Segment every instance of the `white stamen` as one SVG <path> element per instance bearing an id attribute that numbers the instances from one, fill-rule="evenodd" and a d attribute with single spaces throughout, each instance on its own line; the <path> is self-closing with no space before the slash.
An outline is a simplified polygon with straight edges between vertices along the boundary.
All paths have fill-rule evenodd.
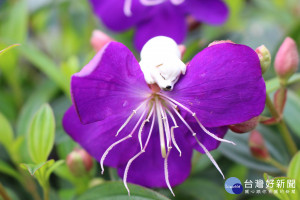
<path id="1" fill-rule="evenodd" d="M 122 130 L 130 121 L 132 118 L 143 105 L 149 101 L 148 99 L 146 100 L 137 107 L 136 109 L 132 111 L 132 113 L 126 120 L 122 125 L 117 132 L 118 133 L 114 136 L 118 136 L 118 135 Z"/>
<path id="2" fill-rule="evenodd" d="M 161 93 L 158 94 L 165 99 L 169 100 L 168 102 L 171 103 L 172 105 L 175 105 L 176 104 L 183 108 L 183 109 L 187 111 L 191 114 L 193 115 L 195 113 L 193 112 L 188 108 L 177 101 Z M 171 102 L 174 102 L 175 104 L 172 103 Z M 169 101 L 170 101 L 172 101 L 170 102 Z"/>
<path id="3" fill-rule="evenodd" d="M 162 116 L 159 106 L 159 102 L 160 103 L 157 97 L 155 97 L 155 102 L 156 112 L 158 120 L 159 129 L 160 143 L 162 157 L 165 158 L 166 156 L 166 151 L 164 135 L 164 129 L 161 116 Z"/>
<path id="4" fill-rule="evenodd" d="M 209 152 L 204 145 L 200 143 L 200 142 L 196 136 L 196 134 L 187 123 L 174 107 L 172 105 L 172 108 L 178 116 L 187 127 L 192 133 L 192 134 L 195 138 L 197 142 L 205 152 L 207 156 L 208 156 L 211 161 L 215 166 L 219 172 L 220 172 L 224 179 L 225 179 L 223 174 L 221 170 L 216 162 Z"/>
<path id="5" fill-rule="evenodd" d="M 164 160 L 164 166 L 165 180 L 168 187 L 174 197 L 175 197 L 175 195 L 170 184 L 169 180 L 168 167 L 167 160 L 169 156 L 171 149 L 171 147 L 169 147 L 168 150 L 168 152 Z"/>
<path id="6" fill-rule="evenodd" d="M 229 143 L 235 145 L 237 145 L 232 141 L 231 141 L 224 139 L 220 138 L 206 129 L 201 123 L 196 116 L 196 114 L 194 117 L 203 131 L 210 136 L 217 140 L 217 141 Z"/>
<path id="7" fill-rule="evenodd" d="M 148 144 L 149 143 L 153 128 L 155 121 L 155 113 L 153 116 L 151 125 L 149 133 L 144 147 L 141 151 L 129 160 L 126 166 L 123 177 L 123 182 L 125 187 L 128 192 L 129 197 L 130 195 L 130 191 L 127 184 L 127 179 L 130 166 L 135 159 L 139 157 L 142 153 L 144 153 Z M 153 112 L 154 108 L 154 106 L 152 109 Z"/>
<path id="8" fill-rule="evenodd" d="M 130 134 L 123 138 L 117 141 L 107 148 L 103 155 L 102 156 L 100 161 L 101 169 L 102 170 L 101 173 L 102 175 L 104 172 L 104 161 L 107 155 L 113 148 L 114 147 L 120 143 L 132 137 L 133 134 L 137 128 L 141 121 L 144 116 L 147 109 L 145 109 L 142 114 L 134 128 Z"/>
<path id="9" fill-rule="evenodd" d="M 171 118 L 173 122 L 174 126 L 171 127 L 171 139 L 173 144 L 179 153 L 180 158 L 181 156 L 181 151 L 179 147 L 176 142 L 174 133 L 174 129 L 179 127 L 177 124 L 177 123 L 174 116 L 172 114 L 170 110 L 166 108 L 167 112 Z"/>
<path id="10" fill-rule="evenodd" d="M 167 143 L 167 147 L 168 149 L 171 145 L 171 136 L 170 129 L 167 116 L 165 111 L 162 106 L 160 102 L 160 108 L 162 115 L 163 122 L 165 130 L 166 137 Z"/>
<path id="11" fill-rule="evenodd" d="M 146 6 L 152 6 L 160 4 L 164 2 L 166 0 L 140 0 L 141 3 Z"/>
<path id="12" fill-rule="evenodd" d="M 145 119 L 140 127 L 138 134 L 139 143 L 140 143 L 141 150 L 143 149 L 142 142 L 142 137 L 141 137 L 144 126 L 148 121 L 149 123 L 149 120 L 153 113 L 154 109 L 154 104 L 153 106 L 147 118 L 148 119 Z"/>
<path id="13" fill-rule="evenodd" d="M 233 142 L 225 139 L 220 138 L 206 129 L 201 123 L 197 117 L 195 112 L 193 112 L 185 106 L 173 99 L 167 96 L 160 93 L 160 97 L 161 96 L 166 99 L 169 100 L 171 100 L 168 102 L 174 107 L 176 106 L 176 103 L 178 105 L 191 114 L 196 120 L 200 127 L 204 132 L 218 141 L 223 142 L 229 143 L 235 145 L 237 145 Z M 170 102 L 171 101 L 172 101 L 172 102 Z M 173 102 L 175 102 L 173 103 L 172 103 Z"/>
<path id="14" fill-rule="evenodd" d="M 178 150 L 180 158 L 181 157 L 181 153 L 182 154 L 180 149 L 176 142 L 174 133 L 174 129 L 179 127 L 177 126 L 172 126 L 171 129 L 171 136 L 172 142 L 177 150 Z"/>
<path id="15" fill-rule="evenodd" d="M 124 6 L 123 10 L 125 15 L 128 17 L 132 16 L 131 8 L 132 0 L 125 0 Z"/>
<path id="16" fill-rule="evenodd" d="M 180 119 L 186 126 L 190 131 L 194 136 L 196 134 L 193 130 L 189 125 L 180 114 L 172 105 L 171 107 Z"/>
<path id="17" fill-rule="evenodd" d="M 208 157 L 220 173 L 222 176 L 224 180 L 225 178 L 225 177 L 220 168 L 216 162 L 213 157 L 206 148 L 198 139 L 196 136 L 194 136 L 197 142 L 200 146 L 205 152 Z"/>
<path id="18" fill-rule="evenodd" d="M 183 3 L 185 0 L 170 0 L 172 4 L 173 3 L 175 5 L 179 5 Z"/>

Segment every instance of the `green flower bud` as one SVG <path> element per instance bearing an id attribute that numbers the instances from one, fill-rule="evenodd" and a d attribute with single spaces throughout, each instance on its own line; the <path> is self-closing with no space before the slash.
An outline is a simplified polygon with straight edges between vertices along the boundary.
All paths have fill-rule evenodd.
<path id="1" fill-rule="evenodd" d="M 262 74 L 266 72 L 269 68 L 271 64 L 271 55 L 268 49 L 263 45 L 260 46 L 255 50 L 258 55 L 260 61 L 262 72 Z"/>

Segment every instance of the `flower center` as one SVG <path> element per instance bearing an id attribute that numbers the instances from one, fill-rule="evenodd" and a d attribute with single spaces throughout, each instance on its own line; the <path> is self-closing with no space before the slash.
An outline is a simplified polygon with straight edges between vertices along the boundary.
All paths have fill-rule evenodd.
<path id="1" fill-rule="evenodd" d="M 191 127 L 180 113 L 180 109 L 184 110 L 192 116 L 193 116 L 202 130 L 207 134 L 213 138 L 221 142 L 230 143 L 236 145 L 231 141 L 220 138 L 206 129 L 201 123 L 195 113 L 185 106 L 177 101 L 159 92 L 160 93 L 154 93 L 143 102 L 134 110 L 132 112 L 122 125 L 115 135 L 117 137 L 118 135 L 126 126 L 138 112 L 141 108 L 145 108 L 141 113 L 133 129 L 127 136 L 122 138 L 111 145 L 104 153 L 101 158 L 100 163 L 102 171 L 102 175 L 104 171 L 104 161 L 109 152 L 116 146 L 121 143 L 131 138 L 138 128 L 138 135 L 137 135 L 141 149 L 142 150 L 129 160 L 126 166 L 123 178 L 124 184 L 130 195 L 129 189 L 127 185 L 127 178 L 129 169 L 133 161 L 146 151 L 147 146 L 150 140 L 155 122 L 157 117 L 157 123 L 159 131 L 160 144 L 161 154 L 164 159 L 164 166 L 165 180 L 168 187 L 173 195 L 175 196 L 170 185 L 168 173 L 168 158 L 172 147 L 175 147 L 179 153 L 179 156 L 181 156 L 181 152 L 180 148 L 176 142 L 175 138 L 174 129 L 179 127 L 174 115 L 178 117 L 191 133 L 194 137 L 196 141 L 199 145 L 201 147 L 223 177 L 225 179 L 224 175 L 218 165 L 204 145 L 200 142 L 196 135 L 197 134 Z M 150 123 L 151 120 L 150 129 L 146 140 L 143 145 L 142 138 L 143 130 L 146 123 Z M 172 122 L 172 126 L 170 126 L 169 121 L 169 117 Z"/>
<path id="2" fill-rule="evenodd" d="M 145 6 L 153 6 L 158 5 L 168 0 L 140 0 L 140 3 Z M 125 0 L 124 6 L 123 11 L 124 9 L 124 14 L 129 17 L 132 16 L 131 8 L 132 2 L 132 0 Z M 178 5 L 182 4 L 185 0 L 170 0 L 170 2 L 174 5 Z"/>

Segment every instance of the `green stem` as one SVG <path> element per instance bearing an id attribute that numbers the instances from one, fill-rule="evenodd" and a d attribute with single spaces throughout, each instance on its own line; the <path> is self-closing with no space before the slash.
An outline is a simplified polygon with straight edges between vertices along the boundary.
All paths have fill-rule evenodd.
<path id="1" fill-rule="evenodd" d="M 280 120 L 278 123 L 278 125 L 279 131 L 281 135 L 284 140 L 289 151 L 292 156 L 296 154 L 297 152 L 297 147 L 293 140 L 289 131 L 283 119 L 281 119 L 280 118 L 280 116 L 273 104 L 271 99 L 269 95 L 267 93 L 266 98 L 266 104 L 272 116 L 277 119 L 280 119 Z"/>
<path id="2" fill-rule="evenodd" d="M 286 174 L 287 172 L 287 168 L 288 167 L 284 166 L 272 158 L 271 157 L 267 160 L 267 164 L 268 163 L 279 169 L 280 171 Z"/>
<path id="3" fill-rule="evenodd" d="M 11 199 L 8 195 L 5 189 L 1 183 L 0 184 L 0 198 L 2 195 L 3 200 L 11 200 Z"/>
<path id="4" fill-rule="evenodd" d="M 50 191 L 49 187 L 43 187 L 43 190 L 44 200 L 49 200 Z"/>
<path id="5" fill-rule="evenodd" d="M 269 95 L 267 93 L 266 98 L 266 104 L 272 116 L 273 117 L 277 119 L 280 117 L 275 107 L 274 106 L 272 101 Z"/>

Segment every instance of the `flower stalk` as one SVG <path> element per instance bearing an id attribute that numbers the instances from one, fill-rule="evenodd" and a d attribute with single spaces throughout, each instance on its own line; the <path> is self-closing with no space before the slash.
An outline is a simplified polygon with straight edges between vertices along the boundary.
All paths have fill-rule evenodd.
<path id="1" fill-rule="evenodd" d="M 275 160 L 271 157 L 268 157 L 270 158 L 266 160 L 267 163 L 272 165 L 278 169 L 282 172 L 286 174 L 287 172 L 287 167 L 281 164 L 277 161 Z"/>
<path id="2" fill-rule="evenodd" d="M 266 98 L 266 104 L 273 118 L 278 119 L 280 119 L 278 124 L 277 124 L 281 135 L 284 140 L 289 151 L 292 156 L 296 154 L 297 153 L 297 149 L 296 145 L 293 140 L 289 131 L 284 120 L 285 119 L 281 119 L 280 118 L 280 114 L 277 111 L 273 104 L 271 99 L 269 95 L 267 93 Z"/>
<path id="3" fill-rule="evenodd" d="M 5 189 L 1 183 L 0 184 L 0 197 L 1 197 L 5 200 L 11 200 L 11 199 L 8 195 Z"/>

